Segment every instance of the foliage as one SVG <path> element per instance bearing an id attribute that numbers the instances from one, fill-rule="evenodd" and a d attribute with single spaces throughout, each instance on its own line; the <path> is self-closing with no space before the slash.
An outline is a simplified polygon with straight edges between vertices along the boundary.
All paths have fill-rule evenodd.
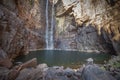
<path id="1" fill-rule="evenodd" d="M 109 60 L 108 64 L 110 64 L 108 65 L 114 68 L 120 68 L 120 56 L 116 56 L 114 57 L 110 60 Z"/>

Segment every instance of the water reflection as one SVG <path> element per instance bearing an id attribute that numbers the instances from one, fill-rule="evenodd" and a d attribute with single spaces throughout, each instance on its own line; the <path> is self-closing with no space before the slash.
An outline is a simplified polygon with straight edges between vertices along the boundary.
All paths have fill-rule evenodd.
<path id="1" fill-rule="evenodd" d="M 16 61 L 20 61 L 24 62 L 31 59 L 36 57 L 38 61 L 38 63 L 47 63 L 49 67 L 50 66 L 58 66 L 73 67 L 78 67 L 82 64 L 86 62 L 86 59 L 91 57 L 92 58 L 94 59 L 95 63 L 101 64 L 105 63 L 103 62 L 109 60 L 110 56 L 111 55 L 105 54 L 89 53 L 74 51 L 70 51 L 54 50 L 38 50 L 40 51 L 35 51 L 29 52 L 31 53 L 25 56 L 21 56 L 16 59 Z"/>

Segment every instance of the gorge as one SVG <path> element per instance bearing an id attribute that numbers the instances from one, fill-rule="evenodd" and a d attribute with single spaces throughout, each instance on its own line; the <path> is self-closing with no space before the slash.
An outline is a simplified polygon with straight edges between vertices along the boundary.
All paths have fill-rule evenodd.
<path id="1" fill-rule="evenodd" d="M 86 63 L 78 64 L 82 62 L 83 61 L 84 63 L 86 59 L 90 57 L 94 59 L 95 63 L 97 63 L 96 60 L 102 60 L 102 66 L 103 66 L 105 62 L 105 70 L 109 72 L 115 72 L 114 74 L 112 73 L 116 78 L 116 73 L 117 75 L 117 80 L 119 80 L 120 79 L 119 75 L 120 71 L 120 58 L 119 60 L 120 52 L 120 0 L 23 0 L 0 0 L 0 80 L 6 80 L 1 78 L 1 74 L 4 69 L 8 72 L 9 72 L 15 69 L 22 73 L 23 68 L 21 69 L 18 68 L 15 61 L 18 59 L 20 60 L 16 61 L 21 64 L 23 65 L 25 61 L 24 59 L 28 58 L 27 59 L 26 61 L 35 57 L 41 61 L 39 64 L 43 63 L 47 63 L 48 67 L 47 68 L 54 66 L 56 69 L 57 63 L 60 70 L 63 69 L 59 66 L 62 66 L 68 62 L 71 66 L 72 64 L 72 59 L 75 67 L 77 64 L 80 68 L 81 66 Z M 18 76 L 16 79 L 5 79 L 7 80 L 28 80 L 26 79 L 20 79 Z M 64 80 L 74 80 L 72 79 L 66 79 L 64 76 Z M 34 70 L 30 70 L 34 73 L 37 74 Z M 43 79 L 45 80 L 53 80 L 55 79 Z M 63 64 L 59 64 L 59 63 L 63 63 L 61 62 L 66 62 Z M 33 65 L 36 65 L 36 60 Z M 52 63 L 49 65 L 49 60 Z M 32 56 L 32 58 L 28 57 L 26 56 Z M 38 80 L 34 78 L 35 79 L 29 79 L 32 80 Z M 75 77 L 75 80 L 82 80 L 80 79 L 76 79 Z M 39 70 L 39 69 L 35 68 L 35 70 L 37 69 L 38 72 Z M 67 73 L 68 77 L 70 77 L 69 73 L 68 75 Z M 116 56 L 114 57 L 109 57 L 111 56 Z M 117 72 L 117 74 L 115 70 L 119 71 Z M 45 62 L 46 59 L 48 62 Z M 64 74 L 64 68 L 62 71 L 63 71 Z M 39 78 L 37 79 L 44 80 Z M 23 58 L 23 62 L 22 64 L 22 60 Z M 67 65 L 67 67 L 71 67 L 69 66 Z M 4 75 L 8 75 L 7 73 Z M 60 80 L 62 80 L 61 76 Z M 53 69 L 52 74 L 54 71 Z M 96 53 L 95 55 L 93 54 Z M 80 77 L 83 75 L 79 76 Z M 110 79 L 105 79 L 108 80 Z"/>

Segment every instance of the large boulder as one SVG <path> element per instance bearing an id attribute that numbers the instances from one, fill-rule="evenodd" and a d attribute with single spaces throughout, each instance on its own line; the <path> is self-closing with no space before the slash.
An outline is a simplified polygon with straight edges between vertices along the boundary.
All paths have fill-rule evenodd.
<path id="1" fill-rule="evenodd" d="M 10 59 L 8 58 L 6 53 L 0 48 L 0 66 L 3 67 L 9 68 L 12 67 L 12 63 Z"/>
<path id="2" fill-rule="evenodd" d="M 34 58 L 20 65 L 22 69 L 32 67 L 36 67 L 37 65 L 37 58 Z"/>
<path id="3" fill-rule="evenodd" d="M 115 78 L 110 75 L 110 74 L 105 71 L 104 72 L 101 68 L 94 64 L 90 64 L 92 65 L 86 65 L 83 70 L 82 75 L 82 79 L 85 80 L 117 80 Z"/>
<path id="4" fill-rule="evenodd" d="M 0 80 L 8 80 L 8 75 L 10 70 L 4 67 L 0 67 Z"/>

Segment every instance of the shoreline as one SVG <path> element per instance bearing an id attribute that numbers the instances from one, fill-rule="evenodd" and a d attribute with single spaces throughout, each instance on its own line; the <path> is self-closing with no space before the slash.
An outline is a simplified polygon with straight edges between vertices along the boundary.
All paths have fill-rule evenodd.
<path id="1" fill-rule="evenodd" d="M 31 51 L 44 50 L 49 50 L 47 51 L 51 50 L 55 51 L 53 50 L 64 51 L 76 51 L 80 52 L 93 53 L 99 53 L 97 54 L 104 53 L 110 53 L 106 51 L 91 50 L 82 50 L 70 49 L 64 49 L 66 50 L 62 49 L 30 49 L 27 53 L 31 52 Z"/>

